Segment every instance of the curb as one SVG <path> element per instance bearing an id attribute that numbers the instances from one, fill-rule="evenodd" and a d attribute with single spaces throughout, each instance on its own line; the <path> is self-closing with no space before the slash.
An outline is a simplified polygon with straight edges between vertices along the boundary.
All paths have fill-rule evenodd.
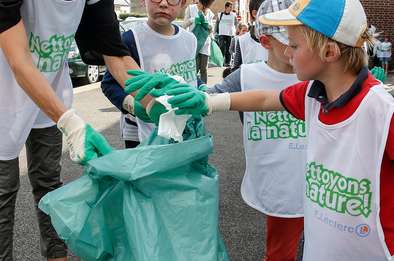
<path id="1" fill-rule="evenodd" d="M 97 89 L 101 88 L 100 87 L 101 82 L 97 82 L 97 83 L 86 85 L 75 88 L 73 88 L 73 93 L 75 94 L 91 91 Z"/>

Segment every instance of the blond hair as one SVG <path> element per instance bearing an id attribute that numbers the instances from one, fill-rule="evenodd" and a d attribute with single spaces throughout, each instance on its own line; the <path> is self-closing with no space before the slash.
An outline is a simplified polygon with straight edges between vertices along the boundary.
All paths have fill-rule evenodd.
<path id="1" fill-rule="evenodd" d="M 367 66 L 368 62 L 368 57 L 366 51 L 361 47 L 354 47 L 343 44 L 336 41 L 327 37 L 320 33 L 308 27 L 304 26 L 299 26 L 298 28 L 305 38 L 308 46 L 313 51 L 318 51 L 321 59 L 323 59 L 325 55 L 325 51 L 327 46 L 331 43 L 335 43 L 335 47 L 340 54 L 341 55 L 341 59 L 344 63 L 344 70 L 345 72 L 350 70 L 354 73 L 358 73 L 363 67 Z M 373 43 L 372 42 L 372 37 L 365 33 L 362 38 L 369 44 Z"/>

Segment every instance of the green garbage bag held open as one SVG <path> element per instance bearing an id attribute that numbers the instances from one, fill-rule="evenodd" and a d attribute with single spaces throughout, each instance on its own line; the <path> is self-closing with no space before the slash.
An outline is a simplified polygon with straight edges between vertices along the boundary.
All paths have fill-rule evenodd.
<path id="1" fill-rule="evenodd" d="M 215 169 L 208 164 L 208 156 L 213 150 L 212 138 L 206 135 L 202 120 L 198 118 L 191 118 L 188 122 L 183 135 L 184 142 L 179 143 L 157 136 L 155 131 L 145 143 L 134 149 L 114 151 L 107 155 L 88 162 L 82 177 L 44 196 L 38 205 L 49 216 L 58 234 L 73 252 L 84 260 L 141 261 L 229 261 L 218 227 L 218 175 Z"/>
<path id="2" fill-rule="evenodd" d="M 197 17 L 195 17 L 194 21 L 194 25 L 195 25 L 192 31 L 192 32 L 195 36 L 197 40 L 196 56 L 198 54 L 204 45 L 208 36 L 209 36 L 209 27 L 208 23 L 203 14 L 200 10 Z"/>

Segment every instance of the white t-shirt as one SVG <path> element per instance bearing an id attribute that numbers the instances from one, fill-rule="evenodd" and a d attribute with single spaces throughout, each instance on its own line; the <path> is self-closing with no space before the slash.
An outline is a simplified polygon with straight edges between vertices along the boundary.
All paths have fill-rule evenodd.
<path id="1" fill-rule="evenodd" d="M 218 19 L 220 19 L 219 26 L 219 31 L 218 35 L 224 35 L 231 36 L 235 35 L 236 13 L 230 12 L 230 14 L 225 14 L 224 11 L 222 16 L 221 13 L 218 13 Z"/>
<path id="2" fill-rule="evenodd" d="M 392 54 L 391 52 L 392 44 L 389 42 L 380 42 L 377 47 L 378 49 L 378 58 L 390 58 Z"/>

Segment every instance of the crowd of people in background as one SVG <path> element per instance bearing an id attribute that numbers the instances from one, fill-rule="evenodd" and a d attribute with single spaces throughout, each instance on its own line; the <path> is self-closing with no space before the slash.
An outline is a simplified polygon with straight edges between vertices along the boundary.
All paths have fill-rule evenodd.
<path id="1" fill-rule="evenodd" d="M 364 43 L 364 47 L 367 51 L 369 58 L 369 67 L 371 68 L 375 66 L 381 66 L 384 70 L 386 75 L 388 74 L 390 61 L 391 61 L 392 51 L 392 44 L 389 40 L 388 36 L 383 32 L 378 32 L 376 27 L 374 25 L 370 25 L 368 30 L 369 34 L 373 36 L 373 43 Z"/>
<path id="2" fill-rule="evenodd" d="M 209 62 L 210 52 L 209 43 L 213 38 L 220 47 L 224 60 L 223 66 L 226 67 L 223 73 L 223 79 L 232 72 L 239 68 L 241 64 L 247 64 L 267 60 L 267 52 L 260 44 L 259 40 L 255 36 L 255 32 L 254 28 L 255 22 L 255 16 L 258 8 L 262 1 L 249 1 L 249 16 L 246 22 L 242 20 L 237 11 L 233 9 L 233 3 L 229 1 L 225 2 L 223 11 L 214 14 L 210 8 L 211 2 L 208 7 L 203 5 L 197 0 L 193 0 L 191 4 L 186 8 L 183 27 L 192 32 L 194 26 L 193 24 L 194 18 L 198 16 L 198 11 L 203 11 L 210 28 L 209 29 L 210 37 L 208 37 L 204 46 L 200 52 L 196 55 L 197 69 L 197 73 L 202 83 L 207 83 L 207 70 Z M 392 53 L 392 44 L 388 36 L 383 32 L 377 32 L 376 26 L 370 25 L 369 32 L 374 38 L 373 42 L 369 43 L 365 43 L 365 48 L 368 52 L 370 69 L 376 66 L 384 68 L 386 77 L 389 71 Z"/>

